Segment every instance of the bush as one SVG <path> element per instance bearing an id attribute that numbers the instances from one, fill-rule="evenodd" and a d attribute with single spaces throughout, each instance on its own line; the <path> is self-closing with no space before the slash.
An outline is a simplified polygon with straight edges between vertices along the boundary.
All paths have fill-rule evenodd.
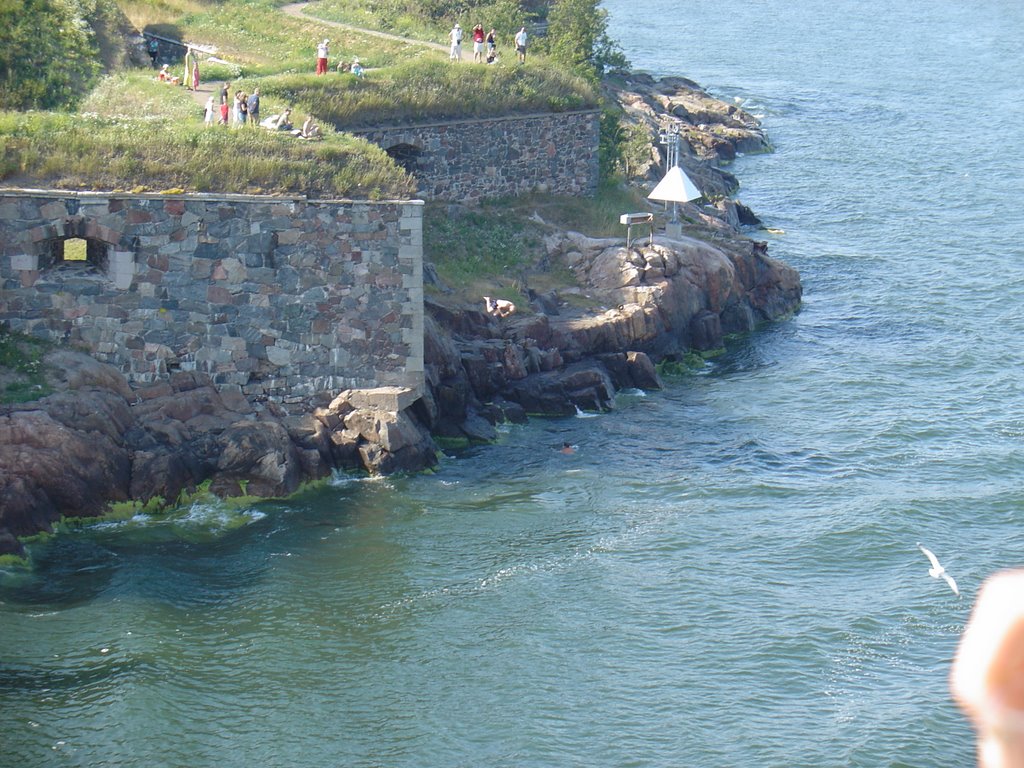
<path id="1" fill-rule="evenodd" d="M 97 35 L 97 29 L 107 32 L 116 25 L 117 9 L 112 0 L 0 0 L 0 109 L 46 109 L 72 107 L 83 97 L 100 71 L 100 40 L 109 41 L 110 34 Z"/>
<path id="2" fill-rule="evenodd" d="M 607 11 L 598 7 L 598 0 L 555 0 L 548 15 L 548 35 L 543 41 L 543 47 L 552 58 L 582 75 L 596 79 L 608 72 L 624 70 L 629 66 L 623 52 L 607 33 Z"/>

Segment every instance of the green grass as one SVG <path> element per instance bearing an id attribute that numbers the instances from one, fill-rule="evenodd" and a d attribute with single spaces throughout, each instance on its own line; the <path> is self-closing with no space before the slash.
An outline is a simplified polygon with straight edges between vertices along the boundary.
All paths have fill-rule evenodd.
<path id="1" fill-rule="evenodd" d="M 282 13 L 278 8 L 285 3 L 274 0 L 219 0 L 213 3 L 197 0 L 120 0 L 122 7 L 138 27 L 174 39 L 182 39 L 202 45 L 217 47 L 217 57 L 238 66 L 241 75 L 249 77 L 291 72 L 313 72 L 316 44 L 325 37 L 331 40 L 331 62 L 359 56 L 365 66 L 386 66 L 428 50 L 420 44 L 386 40 L 355 30 L 345 30 L 325 24 L 309 16 L 296 18 Z M 200 66 L 204 77 L 206 67 Z"/>
<path id="2" fill-rule="evenodd" d="M 318 17 L 447 45 L 447 33 L 455 21 L 459 21 L 467 34 L 478 19 L 488 29 L 495 27 L 499 36 L 499 45 L 508 51 L 512 50 L 511 41 L 515 33 L 533 14 L 522 12 L 514 0 L 461 0 L 457 2 L 394 0 L 319 0 L 308 8 L 308 13 Z M 471 55 L 471 44 L 467 37 L 463 43 L 463 52 L 469 47 Z"/>
<path id="3" fill-rule="evenodd" d="M 97 86 L 86 98 L 80 106 L 80 112 L 89 115 L 97 115 L 108 118 L 145 119 L 178 123 L 195 122 L 202 114 L 202 110 L 187 90 L 157 80 L 151 70 L 135 70 L 104 77 Z"/>
<path id="4" fill-rule="evenodd" d="M 406 37 L 439 43 L 446 43 L 444 33 L 419 15 L 398 9 L 387 7 L 388 3 L 381 3 L 374 0 L 320 0 L 308 7 L 307 14 L 318 18 L 396 34 Z"/>
<path id="5" fill-rule="evenodd" d="M 118 0 L 137 27 L 213 47 L 229 65 L 200 64 L 204 83 L 221 77 L 248 91 L 258 83 L 263 95 L 263 116 L 294 105 L 293 123 L 299 126 L 307 113 L 321 124 L 351 129 L 375 125 L 565 110 L 596 105 L 599 96 L 588 83 L 549 66 L 451 66 L 443 53 L 420 44 L 387 40 L 331 27 L 315 19 L 290 17 L 280 11 L 283 0 Z M 150 68 L 106 76 L 85 99 L 80 113 L 0 113 L 0 181 L 13 185 L 48 186 L 65 189 L 305 194 L 317 197 L 401 197 L 415 194 L 413 181 L 380 150 L 360 140 L 326 131 L 325 141 L 310 143 L 270 132 L 203 129 L 202 108 L 186 90 L 158 82 Z M 373 67 L 364 79 L 333 73 L 319 78 L 312 74 L 317 39 L 332 39 L 331 62 L 358 55 L 365 67 Z"/>
<path id="6" fill-rule="evenodd" d="M 609 182 L 601 185 L 593 198 L 574 197 L 542 194 L 532 194 L 505 201 L 505 205 L 525 216 L 536 213 L 546 222 L 563 229 L 574 230 L 591 237 L 625 237 L 625 228 L 619 222 L 619 218 L 623 213 L 644 211 L 660 209 L 660 204 L 654 204 L 647 200 L 642 191 L 616 182 Z"/>
<path id="7" fill-rule="evenodd" d="M 457 209 L 453 214 L 443 203 L 428 203 L 424 217 L 424 250 L 426 260 L 433 264 L 444 286 L 444 293 L 435 298 L 474 304 L 483 294 L 506 298 L 522 305 L 527 287 L 540 293 L 575 286 L 577 281 L 569 269 L 557 262 L 550 262 L 542 239 L 554 228 L 575 230 L 592 237 L 624 237 L 625 230 L 618 220 L 622 213 L 651 209 L 650 205 L 637 190 L 616 184 L 602 185 L 594 199 L 565 196 L 536 194 L 485 202 L 475 209 Z M 569 292 L 562 298 L 581 309 L 591 309 L 592 301 Z M 535 220 L 538 214 L 545 223 Z"/>
<path id="8" fill-rule="evenodd" d="M 474 294 L 476 286 L 493 286 L 493 295 L 500 296 L 502 288 L 512 290 L 511 299 L 543 251 L 543 231 L 535 222 L 493 205 L 485 205 L 477 210 L 464 210 L 457 216 L 447 215 L 443 204 L 429 204 L 425 213 L 424 246 L 425 256 L 434 266 L 442 280 L 449 286 L 467 287 Z"/>
<path id="9" fill-rule="evenodd" d="M 26 335 L 12 332 L 0 327 L 0 403 L 17 403 L 33 401 L 49 394 L 53 391 L 47 382 L 43 358 L 47 351 L 52 348 L 52 344 Z"/>
<path id="10" fill-rule="evenodd" d="M 307 142 L 285 134 L 253 129 L 231 130 L 221 127 L 206 128 L 198 121 L 180 124 L 165 120 L 142 121 L 48 113 L 0 113 L 0 181 L 13 185 L 29 182 L 64 189 L 87 189 L 158 192 L 163 191 L 302 194 L 320 198 L 354 197 L 376 199 L 410 196 L 415 189 L 411 179 L 380 148 L 348 135 L 332 135 L 319 142 Z"/>
<path id="11" fill-rule="evenodd" d="M 446 62 L 427 58 L 376 71 L 361 79 L 348 75 L 321 77 L 310 75 L 283 76 L 261 80 L 262 92 L 300 106 L 340 129 L 447 119 L 476 118 L 536 112 L 560 112 L 597 106 L 598 94 L 582 79 L 558 70 L 509 66 L 454 66 Z"/>

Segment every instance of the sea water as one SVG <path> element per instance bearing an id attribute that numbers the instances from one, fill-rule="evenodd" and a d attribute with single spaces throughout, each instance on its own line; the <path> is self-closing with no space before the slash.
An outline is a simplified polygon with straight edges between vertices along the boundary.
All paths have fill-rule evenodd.
<path id="1" fill-rule="evenodd" d="M 166 520 L 137 518 L 66 533 L 33 548 L 34 570 L 0 576 L 0 766 L 511 766 L 967 766 L 973 764 L 973 736 L 946 692 L 950 659 L 980 583 L 994 569 L 1024 563 L 1024 315 L 1022 6 L 1019 2 L 756 0 L 606 0 L 613 34 L 639 69 L 688 77 L 761 117 L 776 151 L 736 161 L 741 197 L 774 232 L 753 233 L 802 274 L 806 299 L 800 314 L 730 343 L 727 353 L 655 393 L 622 395 L 614 412 L 597 418 L 541 420 L 503 430 L 499 442 L 453 454 L 433 476 L 338 482 L 285 503 L 269 502 L 239 513 L 201 505 Z M 961 585 L 962 599 L 930 577 L 917 541 L 934 550 Z"/>

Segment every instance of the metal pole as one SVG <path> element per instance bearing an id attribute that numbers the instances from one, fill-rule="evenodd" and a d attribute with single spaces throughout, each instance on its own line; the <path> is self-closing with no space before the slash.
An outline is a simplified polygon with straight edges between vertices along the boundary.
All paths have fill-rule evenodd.
<path id="1" fill-rule="evenodd" d="M 660 142 L 666 146 L 666 171 L 672 168 L 679 166 L 680 160 L 680 128 L 678 123 L 674 122 L 668 126 L 666 130 L 660 134 L 659 138 Z M 671 223 L 675 224 L 678 223 L 678 202 L 672 201 L 672 218 Z"/>

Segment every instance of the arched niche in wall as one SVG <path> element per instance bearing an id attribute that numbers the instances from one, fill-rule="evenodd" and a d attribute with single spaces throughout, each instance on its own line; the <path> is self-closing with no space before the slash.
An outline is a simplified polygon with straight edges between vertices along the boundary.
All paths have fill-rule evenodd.
<path id="1" fill-rule="evenodd" d="M 419 165 L 419 161 L 423 151 L 420 147 L 407 143 L 399 143 L 388 147 L 385 151 L 392 159 L 409 173 L 415 175 Z"/>

